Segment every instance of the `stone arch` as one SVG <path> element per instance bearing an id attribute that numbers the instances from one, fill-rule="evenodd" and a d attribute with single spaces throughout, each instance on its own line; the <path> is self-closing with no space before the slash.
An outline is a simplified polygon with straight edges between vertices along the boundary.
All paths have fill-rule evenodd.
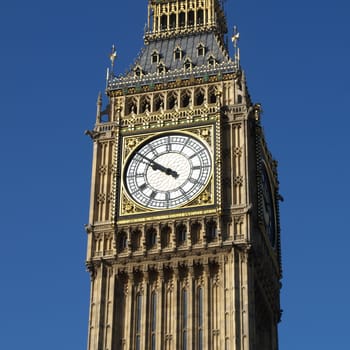
<path id="1" fill-rule="evenodd" d="M 176 226 L 176 236 L 177 242 L 178 244 L 182 244 L 186 242 L 187 236 L 187 228 L 185 224 L 181 223 Z"/>
<path id="2" fill-rule="evenodd" d="M 137 251 L 141 249 L 142 235 L 142 234 L 141 230 L 137 229 L 135 229 L 131 234 L 131 243 L 132 251 Z"/>
<path id="3" fill-rule="evenodd" d="M 191 101 L 191 92 L 187 90 L 185 90 L 181 92 L 180 103 L 180 107 L 183 108 L 188 107 L 190 105 Z"/>
<path id="4" fill-rule="evenodd" d="M 211 104 L 215 104 L 217 101 L 217 91 L 216 87 L 212 86 L 209 89 L 208 93 L 209 97 L 209 103 Z"/>
<path id="5" fill-rule="evenodd" d="M 171 228 L 167 225 L 161 229 L 161 247 L 164 248 L 169 247 L 171 242 L 170 240 L 171 236 Z"/>
<path id="6" fill-rule="evenodd" d="M 195 222 L 191 224 L 191 240 L 192 244 L 196 244 L 200 242 L 200 234 L 202 226 L 199 222 Z"/>
<path id="7" fill-rule="evenodd" d="M 164 109 L 164 99 L 163 95 L 159 94 L 156 94 L 153 99 L 153 112 L 155 112 L 159 111 L 163 106 Z"/>
<path id="8" fill-rule="evenodd" d="M 144 113 L 148 110 L 149 112 L 150 108 L 150 100 L 149 96 L 142 96 L 140 100 L 140 109 L 139 107 L 140 113 Z"/>
<path id="9" fill-rule="evenodd" d="M 119 231 L 117 235 L 117 248 L 119 253 L 125 251 L 127 248 L 127 235 L 125 231 Z"/>
<path id="10" fill-rule="evenodd" d="M 206 223 L 206 237 L 208 242 L 210 242 L 216 239 L 217 237 L 217 225 L 216 221 L 215 221 L 211 219 L 211 220 Z"/>
<path id="11" fill-rule="evenodd" d="M 126 101 L 126 107 L 125 114 L 128 115 L 132 113 L 136 113 L 137 115 L 137 100 L 134 98 L 128 98 Z"/>
<path id="12" fill-rule="evenodd" d="M 205 100 L 205 92 L 203 88 L 197 88 L 195 92 L 194 104 L 197 106 L 199 106 L 203 104 Z"/>
<path id="13" fill-rule="evenodd" d="M 177 94 L 174 92 L 170 92 L 169 94 L 168 92 L 167 101 L 167 109 L 171 110 L 172 109 L 176 106 L 177 106 Z"/>
<path id="14" fill-rule="evenodd" d="M 157 232 L 155 228 L 154 227 L 150 227 L 146 232 L 146 240 L 147 248 L 150 249 L 155 247 L 157 242 Z"/>

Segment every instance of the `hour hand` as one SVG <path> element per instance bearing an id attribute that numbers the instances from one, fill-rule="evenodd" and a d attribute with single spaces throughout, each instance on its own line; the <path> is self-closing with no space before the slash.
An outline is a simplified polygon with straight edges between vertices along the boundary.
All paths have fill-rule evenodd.
<path id="1" fill-rule="evenodd" d="M 179 176 L 177 172 L 169 168 L 167 168 L 158 163 L 151 159 L 139 153 L 138 153 L 139 155 L 150 163 L 153 170 L 158 170 L 165 173 L 165 174 L 173 176 L 175 178 L 177 178 Z"/>
<path id="2" fill-rule="evenodd" d="M 177 172 L 169 168 L 165 168 L 165 167 L 156 162 L 152 161 L 151 164 L 153 170 L 159 170 L 165 173 L 165 174 L 173 176 L 175 178 L 177 178 L 179 176 Z"/>

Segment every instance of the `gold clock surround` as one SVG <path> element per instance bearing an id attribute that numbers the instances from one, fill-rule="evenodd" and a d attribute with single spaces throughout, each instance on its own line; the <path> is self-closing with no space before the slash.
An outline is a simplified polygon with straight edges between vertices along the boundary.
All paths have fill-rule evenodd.
<path id="1" fill-rule="evenodd" d="M 176 129 L 176 133 L 188 135 L 199 140 L 206 145 L 213 157 L 215 156 L 215 151 L 216 147 L 215 140 L 215 127 L 214 123 L 209 125 L 189 128 Z M 211 174 L 209 181 L 205 187 L 193 200 L 181 207 L 175 209 L 179 210 L 188 209 L 198 207 L 198 208 L 213 205 L 215 201 L 215 193 L 214 188 L 216 172 L 216 167 L 212 166 Z M 122 168 L 124 168 L 128 161 L 129 156 L 142 144 L 148 140 L 163 134 L 165 135 L 169 132 L 150 132 L 136 135 L 124 136 L 122 140 Z M 121 181 L 121 192 L 119 208 L 119 212 L 120 216 L 125 216 L 142 214 L 153 213 L 160 210 L 147 208 L 134 201 L 130 196 L 125 187 L 124 181 Z M 177 216 L 177 213 L 172 213 L 174 209 L 168 209 L 168 217 Z M 163 212 L 165 209 L 161 209 Z"/>

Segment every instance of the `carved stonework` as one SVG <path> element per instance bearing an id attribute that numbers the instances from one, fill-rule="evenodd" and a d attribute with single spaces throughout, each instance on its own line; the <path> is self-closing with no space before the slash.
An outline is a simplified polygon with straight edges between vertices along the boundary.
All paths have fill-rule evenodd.
<path id="1" fill-rule="evenodd" d="M 253 349 L 266 350 L 277 349 L 277 324 L 280 316 L 279 293 L 281 273 L 278 210 L 276 206 L 276 246 L 272 248 L 268 238 L 263 235 L 264 203 L 261 168 L 265 162 L 271 182 L 273 201 L 278 201 L 277 164 L 268 150 L 261 122 L 261 106 L 252 104 L 247 90 L 244 73 L 239 64 L 238 32 L 233 30 L 234 55 L 230 58 L 223 1 L 213 0 L 148 0 L 148 19 L 144 34 L 145 46 L 128 72 L 117 77 L 112 70 L 116 53 L 112 51 L 112 67 L 107 78 L 106 92 L 107 106 L 102 109 L 102 94 L 98 97 L 95 129 L 86 132 L 92 139 L 94 150 L 90 214 L 87 226 L 88 256 L 86 265 L 92 279 L 88 350 L 165 349 Z"/>

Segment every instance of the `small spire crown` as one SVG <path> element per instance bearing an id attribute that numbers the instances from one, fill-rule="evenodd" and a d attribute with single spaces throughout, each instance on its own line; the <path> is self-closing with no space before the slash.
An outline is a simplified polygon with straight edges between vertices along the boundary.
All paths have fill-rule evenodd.
<path id="1" fill-rule="evenodd" d="M 148 9 L 148 22 L 146 27 L 145 40 L 148 41 L 153 39 L 162 38 L 169 36 L 197 32 L 210 31 L 214 31 L 224 36 L 227 32 L 226 18 L 223 9 L 223 0 L 149 0 Z"/>

